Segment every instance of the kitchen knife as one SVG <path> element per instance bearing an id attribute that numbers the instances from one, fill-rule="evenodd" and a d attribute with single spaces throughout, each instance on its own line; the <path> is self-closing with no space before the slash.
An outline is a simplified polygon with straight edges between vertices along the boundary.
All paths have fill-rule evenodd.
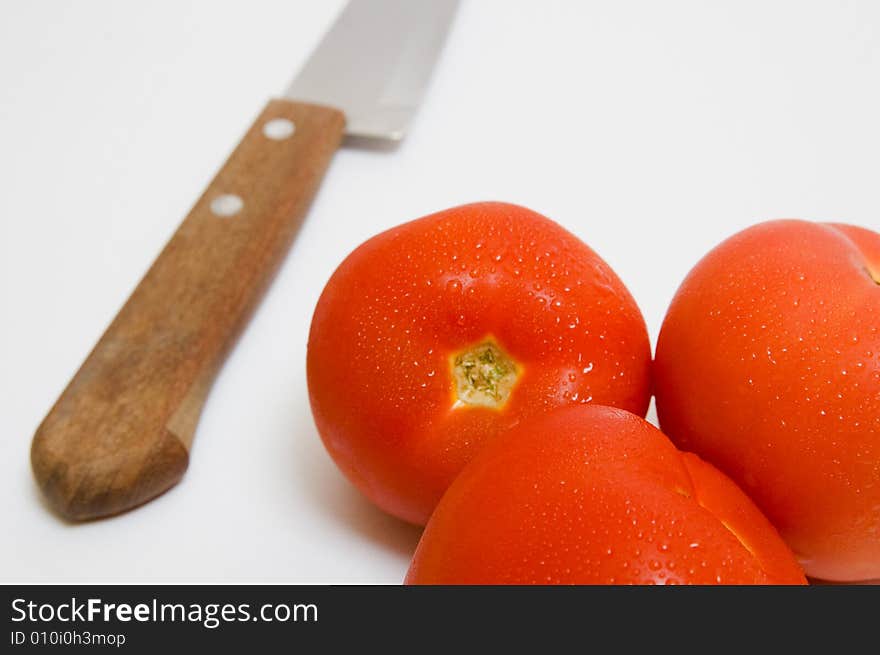
<path id="1" fill-rule="evenodd" d="M 119 513 L 150 500 L 178 482 L 186 470 L 197 421 L 211 385 L 225 357 L 284 258 L 331 159 L 344 135 L 395 141 L 401 139 L 420 100 L 459 0 L 351 0 L 282 98 L 271 100 L 179 227 L 38 428 L 31 447 L 31 462 L 36 480 L 53 508 L 70 520 L 85 520 Z"/>

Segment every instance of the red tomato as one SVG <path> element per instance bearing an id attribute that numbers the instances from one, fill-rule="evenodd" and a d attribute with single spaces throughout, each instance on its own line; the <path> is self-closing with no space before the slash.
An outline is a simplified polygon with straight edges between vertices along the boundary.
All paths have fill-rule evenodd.
<path id="1" fill-rule="evenodd" d="M 769 522 L 733 482 L 694 455 L 678 451 L 662 433 L 641 418 L 621 410 L 596 405 L 562 409 L 524 423 L 488 444 L 451 486 L 430 518 L 405 581 L 414 584 L 804 584 L 804 576 L 793 556 Z"/>
<path id="2" fill-rule="evenodd" d="M 880 577 L 880 235 L 860 228 L 789 220 L 764 223 L 739 233 L 713 250 L 692 270 L 673 299 L 660 334 L 655 366 L 657 405 L 661 427 L 682 448 L 695 451 L 731 476 L 756 501 L 799 557 L 808 575 L 830 580 L 851 581 Z"/>
<path id="3" fill-rule="evenodd" d="M 645 324 L 635 302 L 612 270 L 588 247 L 557 224 L 525 208 L 499 203 L 479 203 L 450 209 L 394 228 L 363 243 L 340 265 L 326 285 L 313 316 L 308 346 L 307 373 L 311 404 L 316 424 L 326 447 L 342 471 L 379 507 L 408 521 L 423 525 L 448 485 L 483 444 L 526 417 L 564 405 L 593 402 L 617 406 L 644 415 L 649 401 L 650 348 Z"/>

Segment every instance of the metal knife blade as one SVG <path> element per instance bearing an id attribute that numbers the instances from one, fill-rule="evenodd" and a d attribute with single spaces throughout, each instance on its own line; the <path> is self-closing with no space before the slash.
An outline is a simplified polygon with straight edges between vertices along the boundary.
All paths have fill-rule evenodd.
<path id="1" fill-rule="evenodd" d="M 425 90 L 458 4 L 460 0 L 351 0 L 285 93 L 287 98 L 335 107 L 346 115 L 346 135 L 397 141 L 402 139 Z"/>

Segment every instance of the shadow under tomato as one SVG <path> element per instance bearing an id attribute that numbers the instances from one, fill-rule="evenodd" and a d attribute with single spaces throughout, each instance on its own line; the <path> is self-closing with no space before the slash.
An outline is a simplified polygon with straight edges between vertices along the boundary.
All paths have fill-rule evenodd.
<path id="1" fill-rule="evenodd" d="M 407 561 L 412 557 L 421 535 L 423 528 L 403 522 L 381 511 L 366 499 L 338 470 L 325 450 L 314 427 L 309 430 L 304 430 L 294 438 L 295 493 L 305 495 L 320 511 L 346 525 L 360 537 L 380 545 Z M 311 416 L 305 408 L 306 414 L 298 424 L 311 424 Z"/>
<path id="2" fill-rule="evenodd" d="M 880 585 L 880 579 L 867 580 L 850 582 L 840 582 L 821 580 L 822 579 L 808 577 L 807 580 L 810 585 L 830 586 L 851 585 L 859 585 L 857 586 L 868 585 L 872 586 L 876 585 Z"/>

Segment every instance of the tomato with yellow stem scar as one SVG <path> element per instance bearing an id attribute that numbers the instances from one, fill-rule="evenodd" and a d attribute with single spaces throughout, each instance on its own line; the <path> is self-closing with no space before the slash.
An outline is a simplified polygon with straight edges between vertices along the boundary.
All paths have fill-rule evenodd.
<path id="1" fill-rule="evenodd" d="M 498 433 L 531 416 L 568 405 L 599 402 L 645 415 L 650 395 L 650 347 L 644 320 L 628 290 L 608 265 L 583 242 L 551 220 L 522 207 L 500 203 L 478 203 L 450 209 L 398 226 L 366 241 L 343 261 L 326 285 L 313 315 L 308 344 L 307 373 L 311 405 L 317 428 L 333 460 L 364 494 L 387 512 L 413 523 L 423 524 L 450 483 L 480 448 Z"/>

